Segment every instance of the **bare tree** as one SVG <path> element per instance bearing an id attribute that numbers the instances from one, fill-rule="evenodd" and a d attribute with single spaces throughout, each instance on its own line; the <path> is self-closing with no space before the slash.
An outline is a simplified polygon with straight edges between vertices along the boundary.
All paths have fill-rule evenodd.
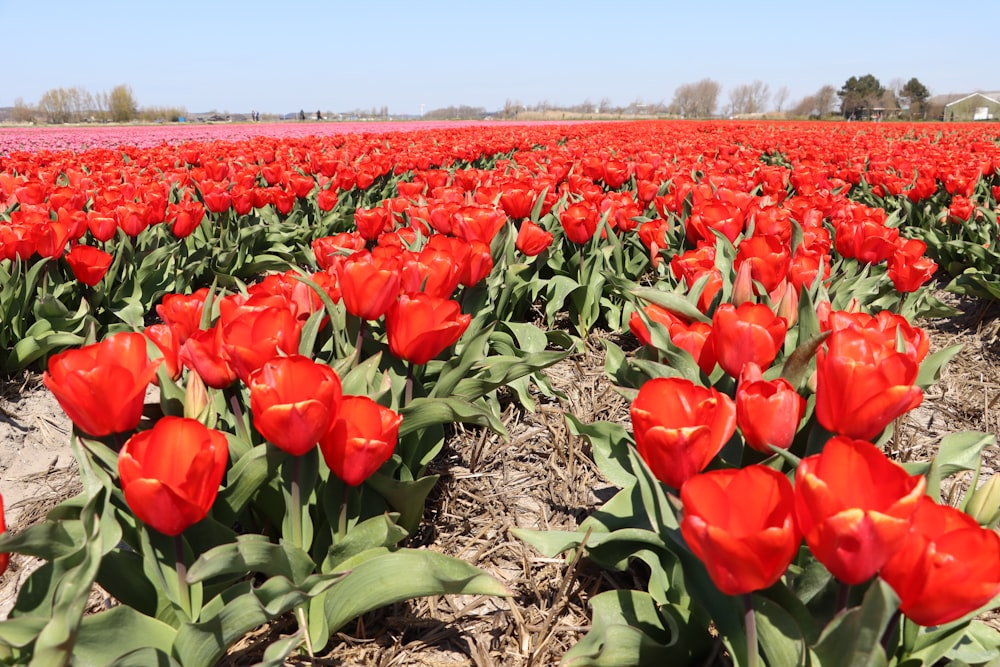
<path id="1" fill-rule="evenodd" d="M 49 123 L 58 124 L 69 122 L 71 119 L 71 112 L 68 93 L 65 88 L 56 88 L 48 90 L 44 93 L 39 100 L 38 105 L 39 110 L 44 113 Z"/>
<path id="2" fill-rule="evenodd" d="M 598 111 L 601 113 L 610 113 L 612 110 L 612 103 L 609 97 L 603 97 L 599 104 Z"/>
<path id="3" fill-rule="evenodd" d="M 781 86 L 775 93 L 773 98 L 776 111 L 781 112 L 790 95 L 790 89 L 786 86 Z"/>
<path id="4" fill-rule="evenodd" d="M 827 84 L 822 87 L 815 93 L 816 101 L 815 109 L 818 116 L 822 118 L 831 113 L 837 94 L 836 89 L 831 85 Z"/>
<path id="5" fill-rule="evenodd" d="M 701 118 L 710 117 L 716 109 L 721 85 L 716 81 L 706 78 L 694 83 L 684 84 L 676 88 L 671 107 L 678 114 L 686 118 Z"/>
<path id="6" fill-rule="evenodd" d="M 34 121 L 35 113 L 35 109 L 29 105 L 20 96 L 14 100 L 11 117 L 14 122 L 21 123 L 28 123 Z"/>
<path id="7" fill-rule="evenodd" d="M 755 80 L 752 84 L 742 84 L 731 89 L 729 93 L 730 104 L 729 106 L 730 114 L 734 115 L 753 114 L 763 112 L 770 96 L 768 85 L 759 80 Z"/>

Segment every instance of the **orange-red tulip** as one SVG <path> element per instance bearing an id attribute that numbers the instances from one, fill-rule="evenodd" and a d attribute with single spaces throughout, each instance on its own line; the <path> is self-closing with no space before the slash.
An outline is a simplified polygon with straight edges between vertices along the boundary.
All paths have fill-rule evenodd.
<path id="1" fill-rule="evenodd" d="M 529 220 L 524 220 L 521 224 L 515 242 L 515 246 L 519 251 L 528 256 L 534 256 L 541 253 L 551 245 L 553 238 L 552 234 L 535 223 Z"/>
<path id="2" fill-rule="evenodd" d="M 875 437 L 896 418 L 919 405 L 923 397 L 921 389 L 915 385 L 919 369 L 918 364 L 908 353 L 896 351 L 896 334 L 891 330 L 885 331 L 869 328 L 850 327 L 832 333 L 817 354 L 816 416 L 820 424 L 829 431 L 853 438 L 870 439 Z"/>
<path id="3" fill-rule="evenodd" d="M 586 202 L 580 202 L 571 205 L 560 213 L 559 220 L 564 230 L 567 239 L 574 243 L 582 245 L 588 242 L 595 234 L 599 220 L 598 210 Z"/>
<path id="4" fill-rule="evenodd" d="M 249 381 L 251 408 L 254 426 L 271 443 L 294 456 L 305 454 L 325 436 L 332 426 L 340 408 L 342 392 L 340 380 L 335 371 L 328 366 L 303 356 L 293 356 L 273 358 L 251 374 Z"/>
<path id="5" fill-rule="evenodd" d="M 176 536 L 191 525 L 204 519 L 216 498 L 228 459 L 228 446 L 226 436 L 220 432 L 206 427 L 195 419 L 166 416 L 160 419 L 152 429 L 138 433 L 128 440 L 120 452 L 118 464 L 119 475 L 126 502 L 136 516 L 146 524 L 165 535 Z"/>
<path id="6" fill-rule="evenodd" d="M 403 418 L 392 410 L 380 405 L 366 396 L 343 396 L 340 413 L 329 433 L 320 440 L 319 446 L 327 464 L 336 476 L 351 486 L 358 486 L 391 457 L 397 443 L 399 427 Z"/>
<path id="7" fill-rule="evenodd" d="M 773 453 L 770 446 L 786 449 L 791 445 L 806 408 L 806 401 L 787 380 L 780 378 L 768 381 L 763 379 L 760 368 L 752 362 L 743 367 L 735 397 L 737 424 L 748 446 L 765 454 Z"/>
<path id="8" fill-rule="evenodd" d="M 366 320 L 376 320 L 382 317 L 400 293 L 401 274 L 398 261 L 394 258 L 387 259 L 385 255 L 374 255 L 367 251 L 359 251 L 346 259 L 340 267 L 338 273 L 340 281 L 341 298 L 347 311 L 351 314 Z"/>
<path id="9" fill-rule="evenodd" d="M 733 377 L 738 377 L 746 363 L 752 362 L 765 369 L 772 363 L 783 346 L 788 325 L 785 320 L 775 315 L 767 305 L 747 302 L 737 306 L 730 304 L 721 304 L 714 313 L 712 327 L 712 338 L 718 363 L 726 373 Z"/>
<path id="10" fill-rule="evenodd" d="M 386 314 L 386 329 L 389 347 L 394 356 L 414 364 L 425 364 L 458 340 L 467 328 L 471 320 L 471 315 L 461 313 L 458 302 L 423 293 L 411 296 L 403 295 L 390 308 Z"/>
<path id="11" fill-rule="evenodd" d="M 1000 593 L 1000 536 L 996 531 L 982 528 L 967 514 L 954 508 L 937 504 L 926 495 L 920 499 L 912 520 L 912 528 L 898 549 L 881 570 L 881 576 L 900 596 L 902 613 L 919 625 L 930 626 L 946 624 L 980 608 Z"/>
<path id="12" fill-rule="evenodd" d="M 687 480 L 705 468 L 734 433 L 736 424 L 735 407 L 730 398 L 714 389 L 703 387 L 683 378 L 655 378 L 643 384 L 630 409 L 637 450 L 655 476 L 667 485 L 677 489 Z"/>
<path id="13" fill-rule="evenodd" d="M 836 436 L 826 443 L 821 453 L 803 459 L 796 470 L 795 499 L 798 524 L 812 553 L 836 578 L 849 585 L 862 583 L 874 575 L 899 548 L 910 529 L 912 516 L 925 489 L 926 481 L 922 476 L 911 476 L 900 466 L 890 460 L 872 443 Z"/>
<path id="14" fill-rule="evenodd" d="M 74 245 L 65 258 L 77 280 L 85 285 L 94 286 L 105 276 L 112 262 L 112 255 L 94 246 L 82 245 Z"/>
<path id="15" fill-rule="evenodd" d="M 229 317 L 224 316 L 219 320 L 222 327 L 222 349 L 233 370 L 242 381 L 248 382 L 250 375 L 267 361 L 281 354 L 297 354 L 299 345 L 301 330 L 301 323 L 288 306 L 259 308 L 251 307 L 242 307 L 232 311 Z"/>
<path id="16" fill-rule="evenodd" d="M 783 474 L 765 466 L 753 465 L 742 469 L 717 470 L 693 476 L 680 489 L 684 509 L 681 530 L 684 539 L 695 555 L 705 564 L 709 574 L 718 589 L 728 595 L 740 595 L 770 587 L 782 576 L 797 553 L 801 538 L 794 517 L 794 494 L 791 483 Z"/>
<path id="17" fill-rule="evenodd" d="M 80 430 L 92 436 L 99 437 L 133 430 L 141 420 L 146 390 L 153 378 L 160 361 L 148 361 L 146 337 L 138 333 L 117 333 L 100 342 L 77 349 L 70 349 L 52 357 L 42 379 L 69 417 Z"/>

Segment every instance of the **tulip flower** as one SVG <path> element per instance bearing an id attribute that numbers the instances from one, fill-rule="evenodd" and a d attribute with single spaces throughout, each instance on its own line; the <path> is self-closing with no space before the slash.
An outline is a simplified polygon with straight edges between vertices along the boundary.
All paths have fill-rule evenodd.
<path id="1" fill-rule="evenodd" d="M 135 515 L 147 525 L 168 536 L 177 536 L 191 525 L 204 519 L 215 500 L 225 471 L 228 458 L 227 436 L 220 432 L 206 427 L 194 419 L 167 416 L 160 419 L 152 429 L 138 433 L 128 440 L 119 455 L 118 471 L 126 502 Z"/>
<path id="2" fill-rule="evenodd" d="M 919 405 L 923 397 L 921 389 L 915 385 L 919 369 L 918 363 L 906 353 L 896 351 L 896 336 L 892 330 L 884 331 L 868 328 L 849 327 L 832 333 L 817 354 L 816 416 L 820 424 L 828 431 L 853 438 L 870 439 L 875 437 L 896 418 Z"/>
<path id="3" fill-rule="evenodd" d="M 299 346 L 301 330 L 301 324 L 289 307 L 263 307 L 262 309 L 243 307 L 233 311 L 228 317 L 224 314 L 220 321 L 222 328 L 222 349 L 233 370 L 240 379 L 247 383 L 251 374 L 269 360 L 274 358 L 279 354 L 296 354 Z"/>
<path id="4" fill-rule="evenodd" d="M 530 220 L 524 220 L 521 224 L 515 243 L 515 247 L 521 252 L 527 256 L 534 256 L 539 254 L 550 246 L 554 236 L 549 232 Z"/>
<path id="5" fill-rule="evenodd" d="M 918 504 L 912 520 L 912 530 L 906 536 L 898 549 L 881 570 L 881 577 L 899 594 L 901 612 L 921 626 L 933 626 L 946 624 L 982 607 L 1000 593 L 1000 536 L 995 531 L 982 528 L 968 515 L 958 509 L 938 504 L 924 495 Z"/>
<path id="6" fill-rule="evenodd" d="M 183 344 L 193 332 L 199 330 L 205 303 L 208 296 L 208 288 L 202 288 L 189 295 L 179 294 L 168 294 L 164 296 L 161 303 L 156 306 L 156 311 L 165 324 L 172 328 L 179 344 Z"/>
<path id="7" fill-rule="evenodd" d="M 896 290 L 903 293 L 914 292 L 931 278 L 938 267 L 937 263 L 924 255 L 926 248 L 926 243 L 917 239 L 906 239 L 898 243 L 896 251 L 888 258 L 888 274 Z"/>
<path id="8" fill-rule="evenodd" d="M 712 338 L 718 363 L 726 373 L 733 377 L 739 377 L 745 363 L 752 362 L 765 369 L 772 363 L 783 346 L 788 325 L 784 319 L 776 316 L 767 305 L 747 302 L 737 306 L 730 304 L 721 304 L 714 313 L 712 327 Z"/>
<path id="9" fill-rule="evenodd" d="M 872 577 L 899 548 L 910 529 L 911 518 L 925 489 L 926 481 L 922 476 L 911 476 L 900 466 L 890 460 L 872 443 L 836 436 L 826 443 L 821 453 L 803 459 L 796 470 L 795 502 L 798 524 L 813 555 L 839 580 L 849 585 L 859 584 Z"/>
<path id="10" fill-rule="evenodd" d="M 717 470 L 696 475 L 685 482 L 681 488 L 681 498 L 684 510 L 680 528 L 685 541 L 692 551 L 705 565 L 712 580 L 720 591 L 728 595 L 741 595 L 770 587 L 782 576 L 797 553 L 801 537 L 795 521 L 793 488 L 786 476 L 766 466 L 753 465 L 742 469 Z"/>
<path id="11" fill-rule="evenodd" d="M 343 396 L 339 415 L 332 428 L 319 442 L 320 449 L 327 464 L 336 476 L 351 486 L 358 486 L 392 456 L 398 437 L 398 433 L 403 417 L 390 409 L 380 405 L 366 396 Z"/>
<path id="12" fill-rule="evenodd" d="M 271 443 L 294 456 L 305 454 L 325 436 L 332 426 L 340 408 L 342 392 L 340 380 L 335 371 L 326 365 L 300 355 L 273 358 L 251 374 L 249 381 L 251 408 L 254 427 Z"/>
<path id="13" fill-rule="evenodd" d="M 178 359 L 183 366 L 197 373 L 207 386 L 218 389 L 222 389 L 231 385 L 237 378 L 237 374 L 230 364 L 223 351 L 222 331 L 220 326 L 216 325 L 207 330 L 199 329 L 193 332 L 181 346 L 178 355 Z"/>
<path id="14" fill-rule="evenodd" d="M 53 394 L 65 412 L 79 429 L 90 436 L 101 437 L 135 429 L 141 420 L 146 390 L 155 375 L 160 360 L 150 362 L 147 355 L 146 337 L 138 333 L 117 333 L 100 342 L 77 349 L 67 350 L 52 357 L 42 381 Z"/>
<path id="15" fill-rule="evenodd" d="M 730 398 L 714 389 L 703 387 L 683 378 L 655 378 L 643 384 L 630 409 L 637 450 L 657 479 L 676 489 L 707 466 L 734 433 L 736 424 L 735 406 Z"/>
<path id="16" fill-rule="evenodd" d="M 582 245 L 588 242 L 595 234 L 599 220 L 598 211 L 585 201 L 571 205 L 561 212 L 559 220 L 564 230 L 567 239 L 574 243 Z"/>
<path id="17" fill-rule="evenodd" d="M 366 320 L 376 320 L 382 317 L 400 293 L 400 274 L 398 262 L 394 259 L 388 260 L 383 257 L 376 257 L 366 251 L 360 251 L 350 256 L 341 266 L 338 272 L 341 290 L 341 298 L 347 311 L 351 314 Z"/>
<path id="18" fill-rule="evenodd" d="M 422 293 L 411 296 L 403 295 L 391 306 L 386 314 L 386 330 L 390 351 L 396 357 L 420 365 L 425 364 L 458 340 L 467 328 L 471 320 L 471 315 L 461 313 L 458 302 Z"/>
<path id="19" fill-rule="evenodd" d="M 77 280 L 85 285 L 94 286 L 101 281 L 107 272 L 113 259 L 112 255 L 94 246 L 82 245 L 74 245 L 65 258 Z"/>
<path id="20" fill-rule="evenodd" d="M 786 449 L 790 447 L 806 408 L 806 401 L 787 380 L 780 378 L 768 381 L 763 379 L 760 367 L 751 362 L 744 366 L 735 397 L 737 424 L 748 446 L 765 454 L 772 454 L 771 446 Z"/>
<path id="21" fill-rule="evenodd" d="M 173 329 L 165 324 L 154 324 L 145 328 L 144 333 L 157 347 L 161 353 L 168 376 L 173 380 L 177 380 L 181 375 L 181 369 L 179 356 L 180 346 Z"/>

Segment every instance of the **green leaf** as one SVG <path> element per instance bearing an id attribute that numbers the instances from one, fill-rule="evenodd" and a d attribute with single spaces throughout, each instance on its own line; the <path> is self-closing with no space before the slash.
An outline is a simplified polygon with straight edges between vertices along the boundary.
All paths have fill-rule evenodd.
<path id="1" fill-rule="evenodd" d="M 464 561 L 431 551 L 403 549 L 373 558 L 357 565 L 337 585 L 327 598 L 326 613 L 331 633 L 335 632 L 350 620 L 362 614 L 399 601 L 425 596 L 451 594 L 510 596 L 511 592 L 494 578 Z"/>
<path id="2" fill-rule="evenodd" d="M 270 578 L 277 576 L 284 577 L 296 585 L 302 584 L 315 569 L 315 565 L 306 552 L 283 540 L 278 544 L 271 543 L 265 535 L 253 534 L 246 534 L 238 536 L 235 542 L 219 546 L 201 555 L 188 572 L 187 579 L 189 583 L 204 581 L 210 578 L 228 575 L 244 576 L 250 573 L 260 573 Z"/>
<path id="3" fill-rule="evenodd" d="M 822 667 L 883 667 L 889 663 L 880 642 L 882 636 L 892 617 L 898 613 L 898 597 L 884 581 L 877 579 L 871 585 L 865 595 L 861 606 L 850 609 L 834 618 L 824 629 L 813 650 Z"/>
<path id="4" fill-rule="evenodd" d="M 181 667 L 177 661 L 168 653 L 159 649 L 151 648 L 141 648 L 125 654 L 118 658 L 110 667 Z"/>
<path id="5" fill-rule="evenodd" d="M 366 520 L 350 528 L 344 537 L 331 546 L 322 564 L 322 568 L 324 572 L 332 571 L 345 561 L 369 549 L 379 547 L 393 547 L 407 536 L 407 532 L 400 527 L 394 520 L 398 516 L 391 514 L 383 514 Z"/>
<path id="6" fill-rule="evenodd" d="M 759 646 L 763 651 L 770 665 L 804 666 L 807 662 L 808 652 L 803 634 L 793 616 L 776 603 L 766 598 L 755 595 L 753 600 Z"/>
<path id="7" fill-rule="evenodd" d="M 613 484 L 622 488 L 630 486 L 635 483 L 635 475 L 631 467 L 628 450 L 631 445 L 631 439 L 626 429 L 620 424 L 600 421 L 585 425 L 571 413 L 567 412 L 564 416 L 568 430 L 576 436 L 585 438 L 590 443 L 596 464 L 603 475 Z"/>
<path id="8" fill-rule="evenodd" d="M 139 649 L 151 649 L 169 654 L 177 632 L 169 625 L 127 606 L 121 605 L 99 613 L 84 617 L 73 651 L 73 665 L 83 667 L 105 667 Z"/>
<path id="9" fill-rule="evenodd" d="M 599 594 L 590 600 L 593 619 L 591 630 L 585 637 L 568 651 L 560 663 L 560 667 L 620 667 L 664 665 L 697 665 L 712 645 L 706 628 L 698 628 L 691 622 L 691 611 L 668 604 L 660 608 L 647 593 L 629 590 L 614 590 Z"/>
<path id="10" fill-rule="evenodd" d="M 404 418 L 400 426 L 399 437 L 402 438 L 410 433 L 420 431 L 432 425 L 455 423 L 459 422 L 488 427 L 505 437 L 508 435 L 506 429 L 494 413 L 467 400 L 455 397 L 447 398 L 415 398 L 400 410 Z"/>
<path id="11" fill-rule="evenodd" d="M 265 624 L 327 590 L 341 578 L 341 574 L 320 574 L 309 576 L 301 586 L 296 586 L 283 577 L 274 577 L 267 580 L 259 587 L 253 588 L 250 582 L 242 582 L 226 590 L 211 607 L 206 605 L 201 622 L 183 624 L 178 630 L 174 645 L 174 653 L 185 667 L 209 667 L 215 665 L 228 648 L 246 633 Z M 205 618 L 208 609 L 218 609 Z"/>
<path id="12" fill-rule="evenodd" d="M 427 496 L 439 479 L 438 475 L 425 476 L 412 481 L 405 481 L 392 478 L 377 471 L 366 480 L 366 484 L 375 489 L 393 509 L 400 513 L 399 524 L 407 533 L 413 533 L 418 526 L 423 513 L 425 503 Z"/>
<path id="13" fill-rule="evenodd" d="M 996 440 L 996 435 L 977 432 L 960 432 L 949 434 L 943 437 L 939 445 L 938 451 L 932 460 L 930 468 L 927 473 L 927 492 L 933 499 L 940 500 L 941 480 L 958 472 L 969 471 L 978 471 L 981 464 L 981 458 L 983 449 L 994 444 Z"/>
<path id="14" fill-rule="evenodd" d="M 981 621 L 972 621 L 962 638 L 946 655 L 951 660 L 962 661 L 972 665 L 977 665 L 987 663 L 994 665 L 1000 656 L 1000 632 Z"/>
<path id="15" fill-rule="evenodd" d="M 712 320 L 699 310 L 695 304 L 687 300 L 683 294 L 673 291 L 650 288 L 637 288 L 630 291 L 632 295 L 638 298 L 665 308 L 692 321 L 708 323 Z"/>
<path id="16" fill-rule="evenodd" d="M 960 352 L 963 346 L 959 344 L 935 352 L 927 356 L 920 365 L 918 376 L 914 384 L 925 389 L 939 381 L 941 376 L 941 371 L 945 364 Z"/>

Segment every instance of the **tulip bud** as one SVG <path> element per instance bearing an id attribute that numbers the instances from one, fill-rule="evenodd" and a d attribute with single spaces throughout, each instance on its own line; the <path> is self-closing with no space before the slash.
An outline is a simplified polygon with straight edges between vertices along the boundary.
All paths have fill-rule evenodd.
<path id="1" fill-rule="evenodd" d="M 777 306 L 776 314 L 786 320 L 788 327 L 794 326 L 797 322 L 799 302 L 799 294 L 795 287 L 790 282 L 786 282 Z"/>
<path id="2" fill-rule="evenodd" d="M 982 526 L 993 526 L 1000 518 L 1000 475 L 993 474 L 988 481 L 976 489 L 969 492 L 965 511 Z"/>
<path id="3" fill-rule="evenodd" d="M 751 266 L 749 262 L 743 262 L 736 272 L 733 289 L 732 298 L 732 303 L 738 306 L 744 303 L 754 301 L 754 288 L 751 271 Z"/>
<path id="4" fill-rule="evenodd" d="M 210 404 L 207 388 L 204 382 L 197 373 L 189 373 L 187 385 L 185 390 L 184 407 L 184 417 L 198 420 L 207 426 L 209 414 L 208 408 Z"/>

